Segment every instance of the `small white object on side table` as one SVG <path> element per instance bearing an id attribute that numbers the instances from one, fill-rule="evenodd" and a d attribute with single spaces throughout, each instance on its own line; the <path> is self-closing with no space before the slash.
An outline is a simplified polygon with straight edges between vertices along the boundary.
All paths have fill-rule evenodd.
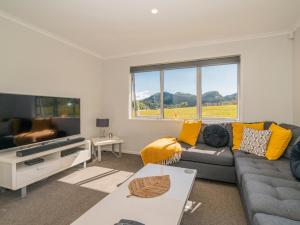
<path id="1" fill-rule="evenodd" d="M 103 137 L 93 138 L 92 141 L 93 146 L 97 148 L 98 156 L 98 161 L 101 161 L 101 154 L 102 146 L 112 145 L 112 153 L 119 158 L 121 158 L 122 154 L 122 146 L 121 146 L 124 141 L 120 138 L 115 136 L 111 138 L 107 137 Z M 116 153 L 114 147 L 116 145 L 118 145 L 118 153 Z"/>

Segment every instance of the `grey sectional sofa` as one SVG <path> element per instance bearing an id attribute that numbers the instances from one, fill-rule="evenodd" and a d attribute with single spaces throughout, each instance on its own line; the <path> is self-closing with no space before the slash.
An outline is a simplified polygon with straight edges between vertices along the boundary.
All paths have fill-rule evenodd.
<path id="1" fill-rule="evenodd" d="M 274 161 L 265 160 L 264 158 L 238 151 L 231 152 L 231 141 L 227 147 L 218 149 L 207 146 L 199 142 L 196 147 L 192 147 L 182 143 L 184 150 L 181 161 L 176 164 L 177 166 L 197 169 L 197 177 L 202 178 L 235 183 L 238 185 L 249 224 L 254 225 L 300 225 L 300 182 L 295 179 L 291 172 L 290 168 L 289 155 L 293 145 L 300 141 L 300 127 L 286 124 L 280 124 L 280 126 L 291 129 L 293 133 L 293 137 L 284 155 L 281 159 Z M 269 126 L 267 122 L 265 128 Z"/>

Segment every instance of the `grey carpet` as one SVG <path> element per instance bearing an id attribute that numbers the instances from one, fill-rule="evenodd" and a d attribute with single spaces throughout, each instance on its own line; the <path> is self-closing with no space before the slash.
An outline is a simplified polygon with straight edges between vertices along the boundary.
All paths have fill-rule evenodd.
<path id="1" fill-rule="evenodd" d="M 20 195 L 19 191 L 14 192 L 8 191 L 0 194 L 0 225 L 68 225 L 108 194 L 75 185 L 59 182 L 57 180 L 75 171 L 81 167 L 75 167 L 32 185 L 29 187 L 28 196 L 24 199 L 20 199 Z M 227 184 L 197 179 L 195 183 L 191 194 L 190 199 L 194 201 L 199 201 L 203 204 L 192 214 L 188 213 L 184 214 L 181 225 L 246 225 L 246 221 L 238 191 L 236 186 Z M 109 152 L 103 152 L 102 162 L 94 162 L 89 164 L 89 166 L 98 166 L 131 172 L 135 172 L 143 166 L 139 156 L 126 154 L 120 159 L 116 158 Z M 98 225 L 102 225 L 100 220 Z"/>

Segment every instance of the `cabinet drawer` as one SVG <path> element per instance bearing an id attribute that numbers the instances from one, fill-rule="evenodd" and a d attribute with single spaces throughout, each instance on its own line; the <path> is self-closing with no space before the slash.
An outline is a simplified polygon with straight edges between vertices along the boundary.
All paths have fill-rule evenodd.
<path id="1" fill-rule="evenodd" d="M 50 160 L 42 163 L 30 166 L 24 166 L 16 170 L 16 186 L 19 188 L 27 185 L 49 176 L 60 170 L 60 165 L 59 160 Z"/>

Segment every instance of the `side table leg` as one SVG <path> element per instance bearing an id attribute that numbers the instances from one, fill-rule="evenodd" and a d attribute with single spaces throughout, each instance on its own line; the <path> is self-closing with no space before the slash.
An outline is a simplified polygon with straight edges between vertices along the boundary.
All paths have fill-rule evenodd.
<path id="1" fill-rule="evenodd" d="M 83 165 L 84 170 L 87 166 L 86 160 L 83 164 Z"/>
<path id="2" fill-rule="evenodd" d="M 121 158 L 122 156 L 122 145 L 123 144 L 119 143 L 119 153 L 118 157 Z"/>
<path id="3" fill-rule="evenodd" d="M 97 157 L 97 147 L 94 145 L 92 145 L 92 159 L 98 158 Z"/>
<path id="4" fill-rule="evenodd" d="M 122 154 L 121 147 L 121 143 L 119 143 L 118 146 L 119 146 L 118 149 L 118 153 L 115 151 L 114 144 L 112 146 L 112 152 L 117 158 L 121 158 Z"/>
<path id="5" fill-rule="evenodd" d="M 99 146 L 97 147 L 98 153 L 98 161 L 101 161 L 101 146 Z"/>

